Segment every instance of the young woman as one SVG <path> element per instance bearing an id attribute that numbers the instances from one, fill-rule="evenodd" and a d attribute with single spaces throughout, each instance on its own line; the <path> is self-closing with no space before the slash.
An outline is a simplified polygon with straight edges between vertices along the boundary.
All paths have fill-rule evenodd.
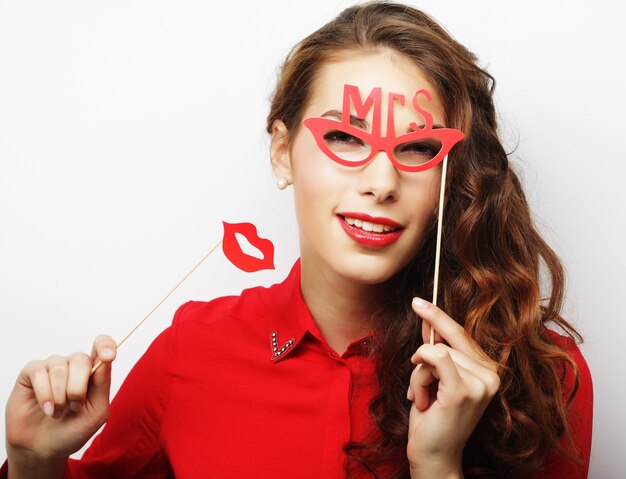
<path id="1" fill-rule="evenodd" d="M 241 296 L 186 304 L 179 309 L 170 328 L 161 334 L 131 372 L 109 409 L 109 383 L 116 345 L 110 337 L 97 337 L 91 355 L 79 354 L 30 362 L 21 373 L 7 405 L 7 460 L 2 473 L 13 479 L 28 477 L 114 478 L 279 477 L 318 478 L 586 477 L 591 439 L 591 378 L 574 340 L 580 336 L 559 314 L 563 293 L 563 273 L 559 260 L 534 229 L 521 187 L 497 136 L 491 76 L 476 65 L 475 57 L 425 14 L 401 4 L 373 3 L 348 9 L 295 47 L 284 62 L 268 116 L 272 166 L 280 188 L 294 187 L 302 255 L 283 284 L 244 291 Z M 443 158 L 449 152 L 438 307 L 426 302 L 433 288 L 437 209 Z M 80 461 L 68 460 L 107 420 L 106 426 Z M 549 291 L 540 291 L 540 271 L 545 269 L 551 281 Z M 551 323 L 566 331 L 565 337 L 548 330 Z M 107 364 L 89 376 L 95 360 Z M 428 344 L 432 327 L 436 344 Z"/>

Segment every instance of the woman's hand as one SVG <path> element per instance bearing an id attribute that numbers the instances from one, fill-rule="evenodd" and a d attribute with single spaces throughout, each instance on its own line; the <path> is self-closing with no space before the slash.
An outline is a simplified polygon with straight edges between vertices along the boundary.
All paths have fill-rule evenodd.
<path id="1" fill-rule="evenodd" d="M 424 343 L 410 359 L 416 366 L 411 376 L 407 397 L 413 404 L 410 411 L 409 432 L 407 452 L 412 478 L 425 477 L 462 477 L 462 455 L 465 445 L 489 403 L 497 392 L 500 384 L 496 363 L 489 358 L 473 339 L 468 336 L 462 327 L 437 307 L 416 297 L 412 305 L 414 310 L 423 320 L 422 332 Z M 430 327 L 436 331 L 435 345 L 429 344 Z"/>
<path id="2" fill-rule="evenodd" d="M 116 354 L 116 342 L 108 336 L 99 336 L 94 342 L 91 356 L 81 353 L 76 353 L 66 357 L 55 355 L 43 361 L 38 360 L 28 363 L 21 372 L 7 403 L 6 412 L 6 438 L 10 477 L 47 477 L 40 472 L 63 467 L 68 456 L 80 449 L 102 425 L 108 417 L 111 364 Z M 98 359 L 104 363 L 92 376 L 90 371 Z M 40 475 L 34 476 L 33 471 L 39 471 Z"/>

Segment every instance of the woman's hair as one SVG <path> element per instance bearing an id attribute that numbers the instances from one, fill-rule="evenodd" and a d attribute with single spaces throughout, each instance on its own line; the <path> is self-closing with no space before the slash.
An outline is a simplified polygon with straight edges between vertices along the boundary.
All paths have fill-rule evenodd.
<path id="1" fill-rule="evenodd" d="M 464 448 L 463 467 L 466 477 L 524 477 L 541 468 L 549 451 L 555 450 L 571 458 L 573 443 L 568 425 L 568 405 L 578 385 L 578 369 L 568 354 L 551 342 L 545 326 L 551 321 L 579 340 L 580 336 L 559 314 L 563 298 L 564 274 L 560 261 L 534 228 L 522 187 L 498 138 L 495 107 L 493 103 L 494 77 L 477 65 L 477 58 L 426 14 L 404 5 L 376 2 L 347 8 L 338 17 L 296 45 L 282 66 L 266 124 L 270 134 L 274 120 L 281 119 L 291 134 L 297 131 L 320 69 L 329 62 L 345 57 L 345 53 L 390 50 L 406 56 L 425 74 L 443 101 L 447 126 L 463 131 L 466 137 L 450 152 L 443 232 L 443 249 L 440 268 L 440 307 L 464 326 L 466 331 L 500 367 L 501 387 Z M 392 281 L 392 293 L 375 318 L 374 354 L 380 391 L 370 404 L 370 412 L 380 431 L 370 442 L 345 444 L 348 474 L 364 468 L 375 478 L 383 467 L 386 477 L 409 478 L 406 450 L 410 404 L 406 399 L 406 388 L 413 369 L 409 357 L 422 344 L 421 327 L 409 305 L 413 296 L 428 297 L 432 290 L 435 238 L 432 227 L 418 255 Z M 568 367 L 575 378 L 573 390 L 563 391 L 562 382 Z M 548 300 L 541 299 L 541 282 L 546 272 Z"/>

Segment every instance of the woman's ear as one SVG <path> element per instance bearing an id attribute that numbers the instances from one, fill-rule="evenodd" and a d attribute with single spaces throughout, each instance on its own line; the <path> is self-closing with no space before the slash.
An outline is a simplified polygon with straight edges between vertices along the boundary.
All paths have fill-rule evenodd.
<path id="1" fill-rule="evenodd" d="M 286 126 L 282 120 L 274 120 L 272 127 L 272 133 L 270 147 L 270 155 L 272 168 L 275 176 L 278 179 L 284 178 L 289 184 L 293 183 L 292 171 L 289 146 L 289 132 Z"/>

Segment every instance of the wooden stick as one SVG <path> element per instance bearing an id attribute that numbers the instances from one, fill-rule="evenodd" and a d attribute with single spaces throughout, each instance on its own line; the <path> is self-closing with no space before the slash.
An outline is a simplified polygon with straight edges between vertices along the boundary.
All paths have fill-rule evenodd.
<path id="1" fill-rule="evenodd" d="M 222 242 L 221 240 L 215 244 L 203 258 L 186 274 L 161 300 L 130 332 L 121 340 L 117 343 L 116 347 L 118 348 L 141 326 L 169 297 L 212 253 Z M 91 373 L 92 375 L 103 363 L 99 360 L 92 368 Z"/>
<path id="2" fill-rule="evenodd" d="M 439 276 L 439 270 L 441 247 L 444 202 L 446 179 L 448 156 L 446 155 L 443 161 L 440 192 L 438 215 L 436 250 L 434 275 L 433 294 L 433 299 L 432 304 L 436 306 L 437 304 L 437 300 Z M 430 333 L 430 345 L 434 344 L 434 330 L 431 326 Z"/>

